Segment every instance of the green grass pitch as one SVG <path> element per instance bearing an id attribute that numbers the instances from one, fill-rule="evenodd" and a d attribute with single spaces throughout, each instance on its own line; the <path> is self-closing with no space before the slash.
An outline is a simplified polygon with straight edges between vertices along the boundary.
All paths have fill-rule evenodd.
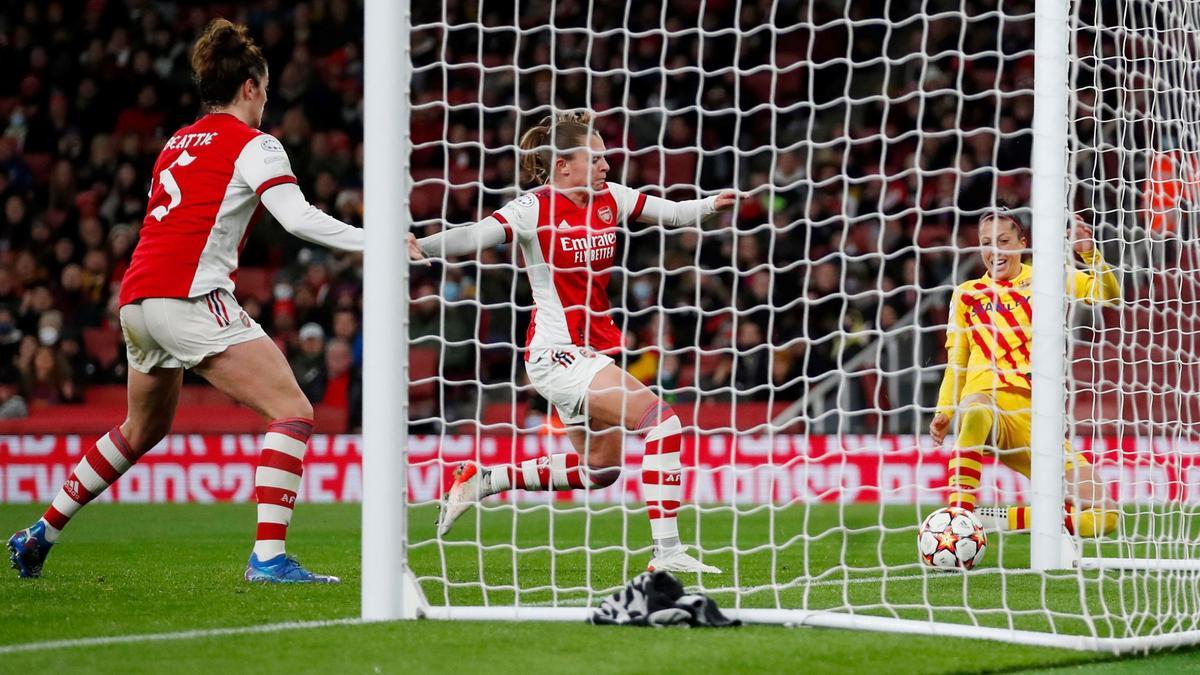
<path id="1" fill-rule="evenodd" d="M 649 630 L 568 624 L 421 622 L 334 626 L 263 634 L 197 636 L 178 640 L 66 647 L 0 654 L 0 672 L 49 672 L 71 668 L 94 672 L 464 672 L 753 672 L 1009 672 L 1053 668 L 1098 672 L 1188 671 L 1200 664 L 1200 650 L 1182 650 L 1133 659 L 995 643 L 841 631 L 760 626 L 725 630 Z M 254 510 L 252 505 L 94 505 L 82 511 L 50 558 L 42 580 L 18 580 L 14 571 L 0 578 L 0 647 L 50 640 L 163 633 L 355 617 L 359 606 L 359 506 L 301 504 L 288 547 L 312 568 L 341 575 L 346 583 L 328 587 L 269 587 L 248 585 L 239 577 L 251 544 Z M 705 558 L 730 573 L 704 580 L 727 607 L 736 600 L 729 588 L 742 588 L 742 605 L 828 608 L 876 606 L 875 612 L 925 619 L 931 612 L 938 618 L 1044 629 L 1048 620 L 1039 600 L 1044 592 L 1055 610 L 1058 630 L 1081 629 L 1065 615 L 1079 612 L 1083 596 L 1097 616 L 1121 594 L 1116 577 L 1078 582 L 1074 576 L 1059 581 L 993 574 L 925 576 L 914 565 L 912 525 L 919 509 L 910 507 L 844 507 L 832 505 L 776 511 L 746 509 L 735 522 L 727 511 L 686 512 L 682 518 L 685 539 L 699 529 L 706 549 L 727 548 Z M 431 602 L 508 604 L 519 586 L 521 603 L 591 604 L 586 589 L 616 585 L 645 562 L 649 552 L 626 553 L 623 542 L 640 547 L 648 533 L 643 516 L 602 508 L 588 519 L 578 510 L 548 510 L 523 504 L 519 518 L 511 506 L 494 506 L 476 516 L 466 516 L 444 545 L 432 540 L 432 510 L 411 511 L 412 559 Z M 1027 537 L 1012 536 L 990 542 L 987 564 L 1018 568 L 1028 560 Z M 7 533 L 37 517 L 40 506 L 0 506 L 0 525 Z M 799 578 L 808 581 L 780 590 L 744 591 Z M 1113 616 L 1099 623 L 1120 635 L 1125 628 Z M 886 582 L 878 581 L 880 556 L 891 568 Z M 483 550 L 472 543 L 476 529 L 482 534 Z M 452 584 L 434 582 L 445 572 Z M 511 543 L 529 551 L 514 555 Z M 851 572 L 835 567 L 844 558 Z"/>

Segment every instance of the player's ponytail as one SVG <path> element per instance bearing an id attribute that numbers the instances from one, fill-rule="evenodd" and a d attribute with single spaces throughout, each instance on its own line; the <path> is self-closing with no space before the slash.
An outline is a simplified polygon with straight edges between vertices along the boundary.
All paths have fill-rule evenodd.
<path id="1" fill-rule="evenodd" d="M 260 83 L 267 72 L 267 62 L 260 49 L 249 36 L 246 27 L 219 18 L 210 22 L 195 44 L 191 58 L 194 80 L 199 90 L 201 101 L 207 106 L 222 106 L 233 102 L 239 89 L 248 78 Z"/>
<path id="2" fill-rule="evenodd" d="M 586 110 L 546 117 L 535 126 L 527 130 L 520 139 L 522 182 L 543 184 L 549 181 L 555 155 L 570 154 L 577 150 L 588 146 L 591 135 L 596 133 L 592 125 L 592 115 Z"/>

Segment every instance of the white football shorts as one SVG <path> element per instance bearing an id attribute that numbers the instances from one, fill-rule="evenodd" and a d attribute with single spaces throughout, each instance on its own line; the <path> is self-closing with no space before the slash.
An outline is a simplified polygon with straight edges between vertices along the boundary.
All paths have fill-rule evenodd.
<path id="1" fill-rule="evenodd" d="M 588 389 L 595 376 L 608 365 L 615 362 L 609 356 L 576 346 L 537 349 L 530 352 L 526 367 L 530 380 L 539 394 L 555 406 L 563 424 L 574 425 L 585 423 L 588 417 L 585 409 Z"/>
<path id="2" fill-rule="evenodd" d="M 152 368 L 193 368 L 209 356 L 220 353 L 230 346 L 267 336 L 262 327 L 245 313 L 233 295 L 224 290 L 214 290 L 204 295 L 186 299 L 166 298 L 149 298 L 123 306 L 119 313 L 125 341 L 129 367 L 148 374 Z"/>

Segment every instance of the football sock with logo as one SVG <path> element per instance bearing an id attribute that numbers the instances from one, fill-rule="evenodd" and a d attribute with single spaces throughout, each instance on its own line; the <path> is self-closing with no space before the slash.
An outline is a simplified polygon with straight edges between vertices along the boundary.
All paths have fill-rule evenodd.
<path id="1" fill-rule="evenodd" d="M 287 418 L 273 421 L 268 427 L 255 476 L 255 493 L 257 504 L 257 526 L 254 553 L 261 562 L 285 553 L 285 542 L 303 472 L 303 461 L 308 441 L 313 429 L 313 421 L 305 418 Z"/>
<path id="2" fill-rule="evenodd" d="M 976 515 L 988 531 L 1021 531 L 1029 528 L 1031 508 L 1026 506 L 997 507 L 980 507 L 975 510 Z"/>
<path id="3" fill-rule="evenodd" d="M 682 425 L 671 407 L 660 402 L 647 411 L 638 425 L 639 429 L 647 429 L 641 475 L 643 496 L 646 501 L 652 536 L 656 547 L 659 552 L 678 547 L 680 543 L 677 519 L 682 500 L 681 459 Z"/>
<path id="4" fill-rule="evenodd" d="M 484 490 L 488 495 L 515 489 L 534 491 L 549 491 L 605 488 L 615 483 L 620 473 L 620 467 L 592 468 L 583 466 L 577 453 L 561 453 L 524 461 L 519 464 L 492 468 L 484 481 Z"/>
<path id="5" fill-rule="evenodd" d="M 114 427 L 91 447 L 67 479 L 41 519 L 45 526 L 45 537 L 51 543 L 57 541 L 60 533 L 77 511 L 103 492 L 132 466 L 145 451 L 134 451 L 122 434 L 119 427 Z"/>
<path id="6" fill-rule="evenodd" d="M 983 457 L 981 451 L 992 430 L 994 419 L 994 415 L 990 407 L 983 405 L 971 405 L 963 412 L 954 455 L 948 465 L 949 505 L 970 509 L 974 508 L 976 501 L 976 493 L 980 483 Z"/>
<path id="7" fill-rule="evenodd" d="M 1080 537 L 1095 537 L 1109 534 L 1117 528 L 1120 518 L 1120 512 L 1114 509 L 1093 508 L 1080 511 L 1073 506 L 1068 506 L 1064 521 L 1067 530 L 1074 534 L 1077 527 Z M 986 517 L 985 526 L 989 529 L 1004 531 L 1025 531 L 1031 528 L 1031 506 L 1011 506 L 1009 507 L 986 507 L 978 510 L 977 514 Z"/>

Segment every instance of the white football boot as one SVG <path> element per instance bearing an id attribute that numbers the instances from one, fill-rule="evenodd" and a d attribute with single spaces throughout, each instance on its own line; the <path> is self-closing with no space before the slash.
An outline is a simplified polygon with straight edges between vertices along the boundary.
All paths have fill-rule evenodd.
<path id="1" fill-rule="evenodd" d="M 719 568 L 705 564 L 688 554 L 683 545 L 664 551 L 657 551 L 647 566 L 648 571 L 689 572 L 719 574 L 723 572 Z"/>
<path id="2" fill-rule="evenodd" d="M 486 490 L 488 471 L 480 467 L 474 462 L 462 462 L 455 471 L 454 480 L 449 490 L 443 495 L 437 521 L 437 532 L 439 537 L 445 536 L 457 520 L 481 499 L 491 494 Z"/>
<path id="3" fill-rule="evenodd" d="M 1008 507 L 1002 506 L 1000 507 L 979 507 L 974 510 L 974 514 L 983 526 L 986 531 L 995 532 L 1001 532 L 1010 531 L 1008 517 Z"/>

